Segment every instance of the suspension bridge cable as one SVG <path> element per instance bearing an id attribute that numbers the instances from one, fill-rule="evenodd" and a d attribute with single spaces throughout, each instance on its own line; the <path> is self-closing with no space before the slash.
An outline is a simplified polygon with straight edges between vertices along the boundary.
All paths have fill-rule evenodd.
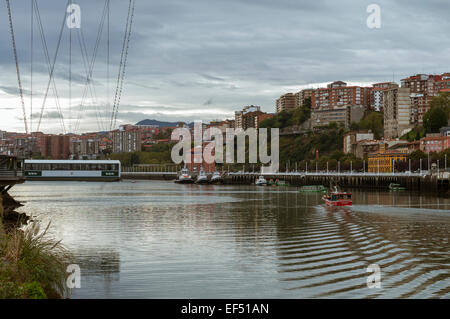
<path id="1" fill-rule="evenodd" d="M 33 60 L 34 48 L 34 42 L 33 44 L 34 36 L 34 0 L 31 0 L 31 23 L 30 48 L 30 133 L 34 132 L 33 131 L 32 126 L 33 122 L 33 66 L 34 58 Z"/>
<path id="2" fill-rule="evenodd" d="M 51 71 L 51 67 L 50 56 L 48 52 L 48 48 L 42 23 L 38 6 L 36 0 L 34 0 L 36 16 L 40 33 L 40 36 L 45 58 L 46 58 L 47 66 L 49 74 L 50 76 Z M 55 103 L 57 107 L 57 109 L 60 109 L 59 98 L 54 78 L 52 78 L 52 88 L 54 95 L 55 99 Z M 61 114 L 59 120 L 62 128 L 64 127 L 62 122 L 61 119 Z M 41 111 L 41 115 L 42 117 L 42 113 Z M 38 129 L 39 131 L 39 126 Z"/>
<path id="3" fill-rule="evenodd" d="M 85 106 L 84 105 L 84 101 L 86 97 L 89 85 L 90 83 L 95 93 L 95 88 L 92 83 L 92 77 L 93 71 L 95 64 L 98 51 L 99 45 L 101 41 L 107 8 L 107 0 L 105 0 L 104 8 L 103 9 L 102 16 L 97 34 L 96 41 L 94 46 L 93 55 L 89 65 L 89 70 L 88 72 L 84 89 L 80 106 L 80 110 L 79 115 L 77 121 L 78 126 L 81 119 L 81 115 L 84 110 Z M 101 120 L 101 113 L 99 112 L 97 103 L 94 103 L 95 110 L 97 123 L 100 130 L 102 130 L 103 124 Z M 84 35 L 81 29 L 81 37 L 83 41 L 84 49 L 86 57 L 86 61 L 88 55 Z"/>
<path id="4" fill-rule="evenodd" d="M 107 123 L 108 119 L 108 115 L 110 107 L 110 98 L 109 100 L 110 94 L 110 0 L 107 0 L 107 85 L 106 100 L 107 102 L 105 110 L 105 122 Z"/>
<path id="5" fill-rule="evenodd" d="M 27 134 L 29 133 L 26 115 L 25 103 L 24 101 L 22 85 L 20 75 L 19 64 L 16 47 L 12 17 L 11 10 L 10 1 L 6 0 L 7 7 L 9 19 L 10 32 L 11 36 L 13 51 L 14 56 L 15 60 L 17 77 L 18 83 L 19 93 L 21 101 L 22 106 L 23 116 L 25 126 L 25 130 Z"/>
<path id="6" fill-rule="evenodd" d="M 116 105 L 117 97 L 119 91 L 120 79 L 121 72 L 123 63 L 124 48 L 125 48 L 126 39 L 128 32 L 128 27 L 130 15 L 131 4 L 131 0 L 129 2 L 128 11 L 125 30 L 124 35 L 123 43 L 122 47 L 120 60 L 119 65 L 119 69 L 117 77 L 116 87 L 115 91 L 115 95 L 113 103 L 113 108 L 111 112 L 110 129 L 111 130 L 113 126 L 113 122 Z"/>
<path id="7" fill-rule="evenodd" d="M 62 110 L 59 101 L 59 97 L 57 92 L 56 85 L 53 75 L 57 57 L 61 41 L 62 35 L 63 30 L 66 19 L 67 13 L 65 13 L 57 44 L 57 46 L 53 62 L 53 65 L 50 61 L 50 56 L 48 50 L 47 43 L 45 39 L 45 35 L 39 10 L 36 0 L 35 1 L 36 14 L 37 18 L 41 37 L 42 44 L 44 49 L 44 53 L 47 60 L 47 64 L 49 72 L 49 80 L 41 109 L 37 130 L 39 131 L 40 126 L 42 119 L 43 114 L 45 105 L 47 99 L 50 83 L 54 84 L 52 86 L 55 96 L 55 101 L 57 110 L 60 116 L 59 118 L 62 129 L 65 134 L 65 129 L 64 118 L 62 114 Z"/>
<path id="8" fill-rule="evenodd" d="M 69 28 L 69 130 L 71 130 L 71 114 L 72 96 L 72 28 Z M 72 0 L 69 0 L 69 5 L 71 8 L 72 4 Z"/>
<path id="9" fill-rule="evenodd" d="M 81 30 L 78 34 L 78 39 L 82 52 L 83 64 L 85 69 L 86 75 L 86 81 L 81 101 L 76 124 L 75 125 L 76 130 L 80 129 L 79 128 L 82 113 L 84 112 L 85 107 L 84 100 L 86 99 L 87 91 L 89 91 L 92 100 L 95 107 L 97 101 L 95 87 L 90 76 L 91 64 L 88 60 L 89 60 L 88 56 L 87 49 L 83 33 Z M 101 125 L 98 119 L 97 114 L 96 116 L 97 124 L 100 128 Z M 96 111 L 97 113 L 97 108 Z"/>
<path id="10" fill-rule="evenodd" d="M 121 74 L 119 68 L 118 81 L 116 91 L 115 99 L 113 108 L 113 112 L 111 120 L 110 129 L 116 125 L 117 115 L 120 103 L 123 86 L 124 79 L 130 40 L 133 20 L 135 7 L 135 0 L 130 0 L 129 4 L 129 8 L 126 28 L 122 50 L 120 67 L 122 67 Z"/>
<path id="11" fill-rule="evenodd" d="M 116 111 L 114 115 L 114 121 L 113 125 L 115 126 L 116 124 L 117 116 L 122 94 L 124 81 L 125 75 L 125 71 L 127 63 L 128 54 L 132 27 L 134 15 L 135 5 L 135 0 L 131 0 L 133 1 L 133 5 L 131 15 L 129 30 L 127 41 L 127 43 L 124 60 L 123 69 L 121 80 L 120 91 L 118 97 L 117 105 L 116 107 Z"/>

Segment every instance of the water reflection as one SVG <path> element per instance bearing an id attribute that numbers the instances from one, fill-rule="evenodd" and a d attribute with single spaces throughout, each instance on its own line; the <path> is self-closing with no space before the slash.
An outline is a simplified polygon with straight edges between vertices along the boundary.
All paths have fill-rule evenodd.
<path id="1" fill-rule="evenodd" d="M 321 204 L 321 193 L 301 194 L 294 188 L 259 188 L 251 186 L 179 185 L 167 182 L 146 182 L 96 183 L 29 183 L 14 188 L 14 197 L 27 202 L 22 211 L 32 211 L 37 218 L 53 223 L 52 232 L 72 250 L 82 264 L 83 288 L 74 292 L 74 297 L 155 298 L 302 298 L 320 297 L 329 298 L 423 297 L 450 298 L 449 268 L 450 200 L 416 193 L 398 192 L 354 192 L 354 208 L 346 210 L 328 210 Z M 378 263 L 382 270 L 382 290 L 367 289 L 367 265 Z"/>

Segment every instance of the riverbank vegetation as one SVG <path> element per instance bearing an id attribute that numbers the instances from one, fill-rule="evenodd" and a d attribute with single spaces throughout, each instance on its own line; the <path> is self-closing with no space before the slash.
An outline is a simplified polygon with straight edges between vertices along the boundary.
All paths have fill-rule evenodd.
<path id="1" fill-rule="evenodd" d="M 48 235 L 50 224 L 41 232 L 39 224 L 35 222 L 31 222 L 23 229 L 17 226 L 5 228 L 3 220 L 0 213 L 0 299 L 45 299 L 49 298 L 56 299 L 68 296 L 65 279 L 67 275 L 66 271 L 66 267 L 70 260 L 70 255 L 60 242 L 53 239 Z M 3 207 L 0 200 L 1 213 L 3 213 Z"/>
<path id="2" fill-rule="evenodd" d="M 121 162 L 122 166 L 129 167 L 140 164 L 173 164 L 171 157 L 171 149 L 175 143 L 158 143 L 160 144 L 155 144 L 150 147 L 143 147 L 144 150 L 142 151 L 127 153 L 116 153 L 110 154 L 105 158 L 113 160 L 118 160 Z"/>

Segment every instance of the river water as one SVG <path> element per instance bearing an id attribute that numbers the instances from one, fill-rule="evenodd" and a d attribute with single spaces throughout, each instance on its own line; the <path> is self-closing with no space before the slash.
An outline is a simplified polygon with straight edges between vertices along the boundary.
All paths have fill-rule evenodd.
<path id="1" fill-rule="evenodd" d="M 182 185 L 159 181 L 123 181 L 115 183 L 61 182 L 30 182 L 14 187 L 10 192 L 13 197 L 26 205 L 20 209 L 46 224 L 51 220 L 51 235 L 59 239 L 71 251 L 81 268 L 81 289 L 72 290 L 72 298 L 450 298 L 450 200 L 416 193 L 396 192 L 353 191 L 354 207 L 334 210 L 324 207 L 319 194 L 300 194 L 296 188 L 283 188 L 244 186 Z M 377 264 L 380 268 L 381 288 L 367 288 L 367 278 L 373 272 L 367 272 L 368 265 Z"/>

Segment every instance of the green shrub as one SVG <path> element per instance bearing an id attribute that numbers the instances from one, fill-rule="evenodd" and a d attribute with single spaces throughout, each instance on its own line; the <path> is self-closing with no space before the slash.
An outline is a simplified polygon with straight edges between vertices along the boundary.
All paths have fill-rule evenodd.
<path id="1" fill-rule="evenodd" d="M 30 299 L 47 299 L 47 297 L 42 287 L 35 281 L 33 282 L 24 284 L 23 287 L 25 295 Z"/>

